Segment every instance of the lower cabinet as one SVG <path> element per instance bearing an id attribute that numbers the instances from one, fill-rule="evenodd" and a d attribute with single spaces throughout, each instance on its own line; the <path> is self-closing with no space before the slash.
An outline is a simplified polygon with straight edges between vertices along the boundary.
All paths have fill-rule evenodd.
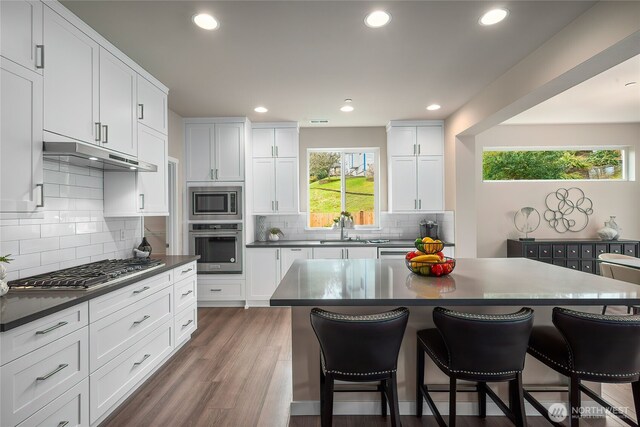
<path id="1" fill-rule="evenodd" d="M 377 247 L 350 247 L 346 248 L 333 247 L 329 248 L 313 248 L 313 258 L 316 259 L 377 259 Z"/>
<path id="2" fill-rule="evenodd" d="M 247 258 L 247 305 L 252 305 L 258 302 L 268 302 L 273 294 L 279 283 L 296 259 L 308 259 L 312 258 L 312 252 L 311 248 L 247 248 L 246 252 Z"/>
<path id="3" fill-rule="evenodd" d="M 175 316 L 174 321 L 175 343 L 176 346 L 187 340 L 196 329 L 197 327 L 197 307 L 195 303 L 193 303 Z"/>
<path id="4" fill-rule="evenodd" d="M 214 279 L 207 277 L 212 275 L 203 275 L 206 277 L 198 276 L 198 283 L 197 287 L 198 291 L 198 301 L 229 301 L 244 300 L 244 281 L 239 279 L 226 280 L 224 279 Z"/>
<path id="5" fill-rule="evenodd" d="M 89 426 L 89 379 L 86 378 L 74 386 L 57 398 L 52 402 L 18 425 L 18 427 L 67 426 Z"/>

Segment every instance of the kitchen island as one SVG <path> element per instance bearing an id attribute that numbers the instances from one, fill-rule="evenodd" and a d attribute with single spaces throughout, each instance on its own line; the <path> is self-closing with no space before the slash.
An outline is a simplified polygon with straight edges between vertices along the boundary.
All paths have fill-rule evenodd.
<path id="1" fill-rule="evenodd" d="M 319 346 L 310 326 L 309 313 L 313 306 L 344 313 L 376 313 L 399 306 L 409 306 L 411 313 L 398 361 L 398 380 L 401 414 L 414 414 L 416 331 L 433 326 L 431 315 L 434 306 L 453 307 L 461 311 L 484 313 L 504 313 L 514 311 L 523 306 L 535 308 L 535 324 L 551 324 L 551 309 L 556 306 L 570 306 L 574 309 L 598 313 L 603 305 L 640 305 L 640 288 L 634 285 L 523 258 L 499 258 L 495 259 L 458 259 L 456 268 L 451 275 L 444 277 L 422 277 L 409 272 L 403 260 L 296 260 L 271 297 L 271 306 L 292 306 L 292 359 L 293 399 L 290 415 L 319 415 Z M 375 393 L 340 393 L 335 396 L 334 414 L 379 414 L 379 400 Z M 525 385 L 543 386 L 563 384 L 564 379 L 534 359 L 527 357 L 524 373 Z M 460 394 L 458 411 L 460 415 L 477 413 L 476 394 Z M 429 360 L 426 370 L 428 384 L 447 384 L 447 378 Z M 548 393 L 540 400 L 550 402 L 566 401 L 566 395 Z M 436 394 L 436 402 L 443 413 L 447 414 L 446 395 Z M 499 413 L 496 407 L 488 407 L 488 414 Z M 506 391 L 501 384 L 496 390 L 502 394 Z"/>

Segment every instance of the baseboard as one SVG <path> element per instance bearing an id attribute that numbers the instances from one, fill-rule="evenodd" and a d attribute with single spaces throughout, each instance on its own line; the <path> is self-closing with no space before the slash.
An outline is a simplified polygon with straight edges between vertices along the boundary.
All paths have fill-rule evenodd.
<path id="1" fill-rule="evenodd" d="M 201 308 L 224 307 L 245 307 L 245 300 L 240 300 L 238 301 L 197 301 L 197 307 Z"/>

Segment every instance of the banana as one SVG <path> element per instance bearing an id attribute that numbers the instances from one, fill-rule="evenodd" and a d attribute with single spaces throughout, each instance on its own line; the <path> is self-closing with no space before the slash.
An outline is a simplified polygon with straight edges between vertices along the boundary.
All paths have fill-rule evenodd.
<path id="1" fill-rule="evenodd" d="M 411 259 L 412 262 L 440 262 L 441 260 L 439 256 L 434 254 L 430 255 L 423 255 L 417 256 Z"/>

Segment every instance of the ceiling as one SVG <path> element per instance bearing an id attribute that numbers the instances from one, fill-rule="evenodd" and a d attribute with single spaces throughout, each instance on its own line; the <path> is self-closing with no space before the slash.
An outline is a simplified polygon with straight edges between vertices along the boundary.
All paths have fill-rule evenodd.
<path id="1" fill-rule="evenodd" d="M 640 54 L 605 71 L 598 75 L 561 93 L 506 121 L 502 124 L 563 124 L 596 123 L 640 123 Z M 625 85 L 631 82 L 636 82 L 636 85 Z"/>
<path id="2" fill-rule="evenodd" d="M 254 121 L 298 120 L 301 126 L 309 126 L 309 119 L 329 119 L 329 126 L 382 126 L 393 119 L 444 119 L 463 105 L 472 97 L 595 3 L 590 1 L 503 1 L 498 4 L 509 9 L 509 18 L 495 26 L 485 27 L 478 25 L 479 16 L 497 3 L 480 1 L 384 1 L 380 2 L 354 1 L 236 1 L 222 2 L 160 1 L 63 1 L 64 5 L 170 88 L 169 107 L 183 117 L 228 116 L 247 116 Z M 390 25 L 379 29 L 367 28 L 363 22 L 366 13 L 378 8 L 383 8 L 392 14 Z M 217 31 L 205 31 L 192 25 L 191 18 L 197 12 L 210 12 L 221 22 Z M 353 99 L 354 112 L 344 113 L 339 110 L 345 98 Z M 427 111 L 425 107 L 433 102 L 442 105 L 441 111 Z M 258 114 L 252 109 L 260 104 L 268 107 L 268 113 Z"/>

